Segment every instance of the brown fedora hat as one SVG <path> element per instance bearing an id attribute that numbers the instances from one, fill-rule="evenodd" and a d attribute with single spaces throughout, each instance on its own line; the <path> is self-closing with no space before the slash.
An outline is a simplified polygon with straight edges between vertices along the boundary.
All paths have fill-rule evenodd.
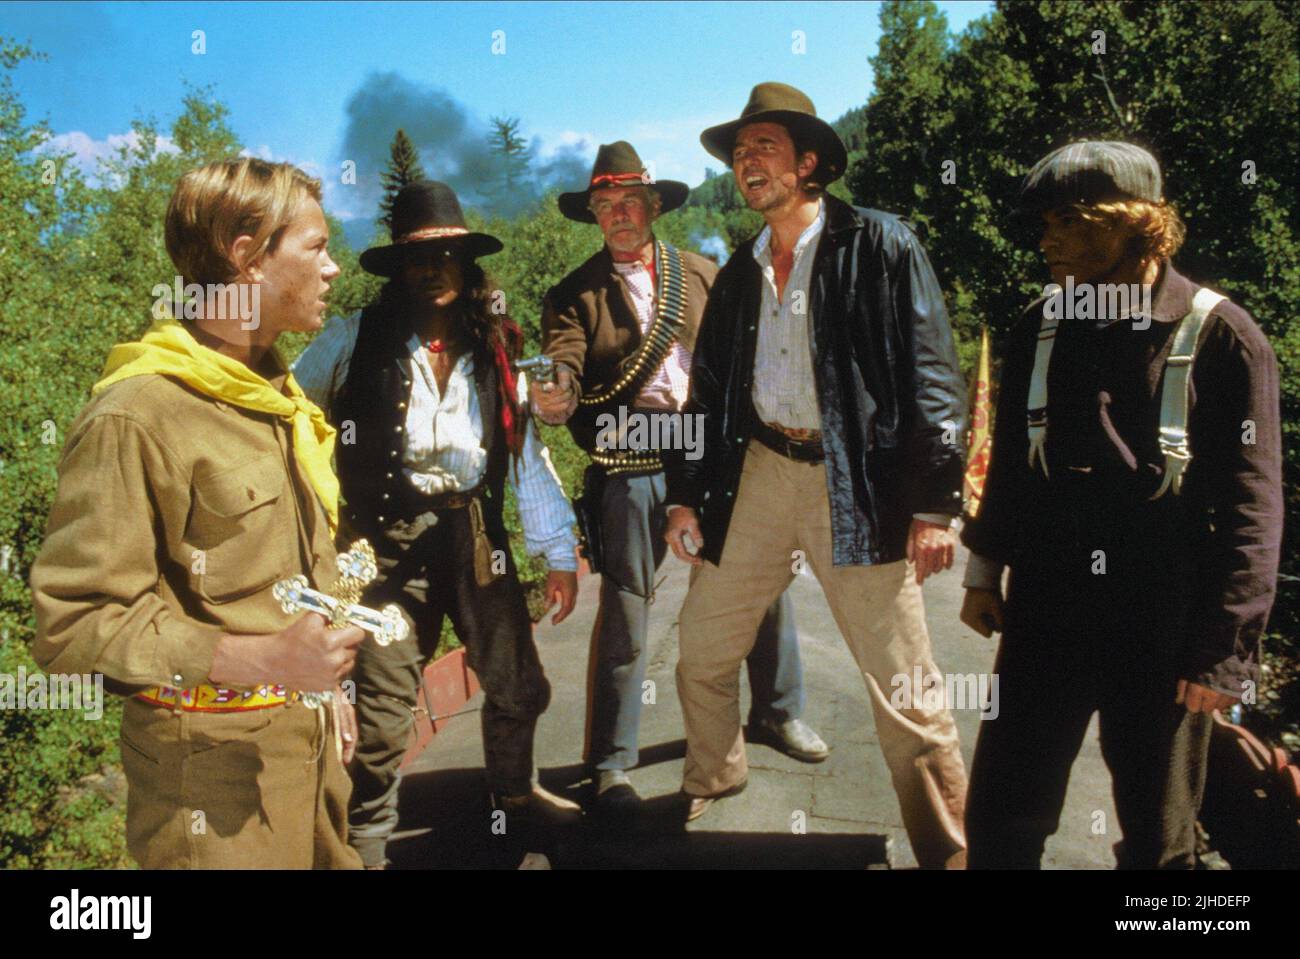
<path id="1" fill-rule="evenodd" d="M 818 165 L 811 178 L 823 186 L 843 176 L 847 165 L 847 151 L 840 137 L 828 123 L 817 116 L 813 103 L 804 93 L 789 85 L 776 82 L 763 82 L 754 87 L 739 119 L 704 130 L 699 139 L 708 152 L 731 168 L 734 144 L 739 129 L 748 124 L 764 122 L 779 123 L 793 133 L 800 132 L 814 144 L 813 148 L 818 156 Z"/>
<path id="2" fill-rule="evenodd" d="M 667 180 L 656 180 L 650 177 L 634 148 L 626 140 L 599 146 L 587 190 L 561 194 L 558 198 L 559 209 L 568 219 L 593 224 L 597 220 L 588 207 L 592 190 L 614 187 L 643 185 L 655 191 L 661 198 L 661 214 L 683 205 L 689 193 L 689 188 L 685 183 Z"/>
<path id="3" fill-rule="evenodd" d="M 469 258 L 495 253 L 503 249 L 503 244 L 492 235 L 468 230 L 456 193 L 447 185 L 438 181 L 422 180 L 412 182 L 401 188 L 394 199 L 391 218 L 391 244 L 366 249 L 359 257 L 359 265 L 369 273 L 390 278 L 401 270 L 405 250 L 413 245 L 434 244 L 453 244 L 463 249 Z"/>

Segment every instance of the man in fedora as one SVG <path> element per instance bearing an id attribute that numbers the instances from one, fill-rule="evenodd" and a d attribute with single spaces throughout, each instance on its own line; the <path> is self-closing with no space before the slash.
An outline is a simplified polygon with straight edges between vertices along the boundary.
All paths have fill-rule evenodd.
<path id="1" fill-rule="evenodd" d="M 368 868 L 385 865 L 385 845 L 397 821 L 397 769 L 408 743 L 423 661 L 434 653 L 444 616 L 449 616 L 486 694 L 482 720 L 487 776 L 495 808 L 528 818 L 573 819 L 579 808 L 533 784 L 534 728 L 551 695 L 531 635 L 531 622 L 501 517 L 507 476 L 516 491 L 528 552 L 548 558 L 547 601 L 560 604 L 554 623 L 569 615 L 577 595 L 574 517 L 544 445 L 527 415 L 527 382 L 512 369 L 523 340 L 517 325 L 493 309 L 494 291 L 477 258 L 503 249 L 497 238 L 467 229 L 455 192 L 443 183 L 419 180 L 402 188 L 394 199 L 391 244 L 366 250 L 359 259 L 364 270 L 389 279 L 377 300 L 358 314 L 332 323 L 305 351 L 293 368 L 303 387 L 339 429 L 338 462 L 347 535 L 369 537 L 378 555 L 379 577 L 364 599 L 369 604 L 399 603 L 414 623 L 417 641 L 370 647 L 357 660 L 355 677 L 360 734 L 350 815 L 351 839 Z"/>
<path id="2" fill-rule="evenodd" d="M 1114 800 L 1123 839 L 1115 851 L 1121 868 L 1196 868 L 1196 818 L 1204 792 L 1212 712 L 1251 698 L 1259 679 L 1258 645 L 1275 594 L 1283 516 L 1277 363 L 1273 349 L 1250 315 L 1235 303 L 1181 275 L 1171 263 L 1186 234 L 1180 218 L 1163 196 L 1160 166 L 1148 150 L 1122 141 L 1071 142 L 1039 160 L 1023 182 L 1018 213 L 1034 222 L 1055 288 L 1029 306 L 1006 340 L 989 475 L 979 512 L 962 529 L 970 550 L 961 620 L 987 637 L 999 630 L 999 717 L 982 725 L 973 763 L 967 814 L 971 868 L 1036 868 L 1060 817 L 1069 774 L 1093 714 L 1098 712 L 1101 750 L 1113 779 Z M 1102 292 L 1107 288 L 1146 291 L 1123 300 Z M 1001 582 L 1004 567 L 1011 569 L 1004 603 Z"/>
<path id="3" fill-rule="evenodd" d="M 951 565 L 955 539 L 947 526 L 959 511 L 963 467 L 964 389 L 940 288 L 924 251 L 912 231 L 894 215 L 850 206 L 824 191 L 845 169 L 846 148 L 803 93 L 782 83 L 756 85 L 740 119 L 705 130 L 700 139 L 709 153 L 731 165 L 742 197 L 767 223 L 758 237 L 740 246 L 716 278 L 697 339 L 687 412 L 705 415 L 704 456 L 694 460 L 670 454 L 668 500 L 674 505 L 665 535 L 675 555 L 697 567 L 681 614 L 678 683 L 688 741 L 684 780 L 692 817 L 745 786 L 747 767 L 739 716 L 737 671 L 766 607 L 788 586 L 800 562 L 811 565 L 866 682 L 881 743 L 916 858 L 924 868 L 959 864 L 964 852 L 962 817 L 966 780 L 954 722 L 948 709 L 916 689 L 899 694 L 899 677 L 936 674 L 924 617 L 920 582 Z"/>
<path id="4" fill-rule="evenodd" d="M 585 478 L 584 502 L 593 511 L 586 524 L 601 546 L 597 564 L 602 575 L 599 612 L 592 640 L 585 758 L 594 775 L 599 809 L 616 814 L 635 809 L 638 797 L 625 772 L 638 763 L 638 732 L 646 659 L 646 638 L 655 574 L 665 555 L 666 488 L 660 451 L 617 442 L 599 424 L 640 415 L 678 415 L 686 398 L 697 329 L 717 269 L 711 261 L 658 240 L 652 230 L 656 217 L 683 204 L 689 191 L 684 183 L 650 178 L 632 145 L 622 141 L 600 146 L 587 189 L 559 196 L 559 209 L 571 220 L 599 225 L 605 239 L 604 247 L 547 293 L 543 311 L 544 350 L 560 367 L 555 390 L 533 385 L 533 400 L 544 422 L 567 423 L 577 443 L 593 457 Z M 754 624 L 758 638 L 748 662 L 753 699 L 752 731 L 794 757 L 811 763 L 825 759 L 829 748 L 801 719 L 803 696 L 801 666 L 789 600 L 772 597 L 767 615 Z"/>

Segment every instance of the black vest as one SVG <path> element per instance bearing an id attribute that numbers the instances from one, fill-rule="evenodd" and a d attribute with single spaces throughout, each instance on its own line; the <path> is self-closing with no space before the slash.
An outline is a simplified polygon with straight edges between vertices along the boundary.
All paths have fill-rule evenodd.
<path id="1" fill-rule="evenodd" d="M 399 313 L 380 301 L 367 306 L 362 314 L 358 336 L 345 381 L 336 398 L 332 413 L 334 426 L 339 430 L 336 452 L 344 514 L 355 531 L 373 537 L 396 519 L 408 518 L 425 510 L 429 501 L 402 473 L 402 459 L 406 441 L 405 428 L 414 364 L 406 344 L 412 329 Z M 498 374 L 490 352 L 478 349 L 474 355 L 474 377 L 482 419 L 482 447 L 487 450 L 485 518 L 495 526 L 500 524 L 508 451 L 504 434 L 500 427 Z"/>

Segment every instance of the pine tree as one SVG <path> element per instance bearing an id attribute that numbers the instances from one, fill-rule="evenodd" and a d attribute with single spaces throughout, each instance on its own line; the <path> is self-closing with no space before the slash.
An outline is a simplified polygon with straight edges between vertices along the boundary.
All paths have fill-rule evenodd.
<path id="1" fill-rule="evenodd" d="M 390 161 L 387 169 L 380 176 L 385 191 L 380 204 L 381 215 L 378 219 L 379 224 L 385 227 L 391 227 L 392 208 L 397 193 L 407 184 L 426 177 L 413 144 L 403 129 L 398 128 L 390 149 Z"/>
<path id="2" fill-rule="evenodd" d="M 513 193 L 526 176 L 531 158 L 531 152 L 524 139 L 519 133 L 520 120 L 516 117 L 493 117 L 491 121 L 493 126 L 493 131 L 489 138 L 489 145 L 492 155 L 496 158 L 499 170 L 499 180 L 492 192 Z"/>

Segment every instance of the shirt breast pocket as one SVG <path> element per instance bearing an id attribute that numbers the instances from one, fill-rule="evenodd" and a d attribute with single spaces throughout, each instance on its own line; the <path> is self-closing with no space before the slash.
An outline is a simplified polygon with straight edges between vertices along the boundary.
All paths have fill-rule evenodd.
<path id="1" fill-rule="evenodd" d="M 194 480 L 194 502 L 187 539 L 197 548 L 190 569 L 191 585 L 200 596 L 212 603 L 229 602 L 269 587 L 273 582 L 299 571 L 295 558 L 297 538 L 296 521 L 287 497 L 292 496 L 282 459 L 276 453 L 268 453 Z"/>

